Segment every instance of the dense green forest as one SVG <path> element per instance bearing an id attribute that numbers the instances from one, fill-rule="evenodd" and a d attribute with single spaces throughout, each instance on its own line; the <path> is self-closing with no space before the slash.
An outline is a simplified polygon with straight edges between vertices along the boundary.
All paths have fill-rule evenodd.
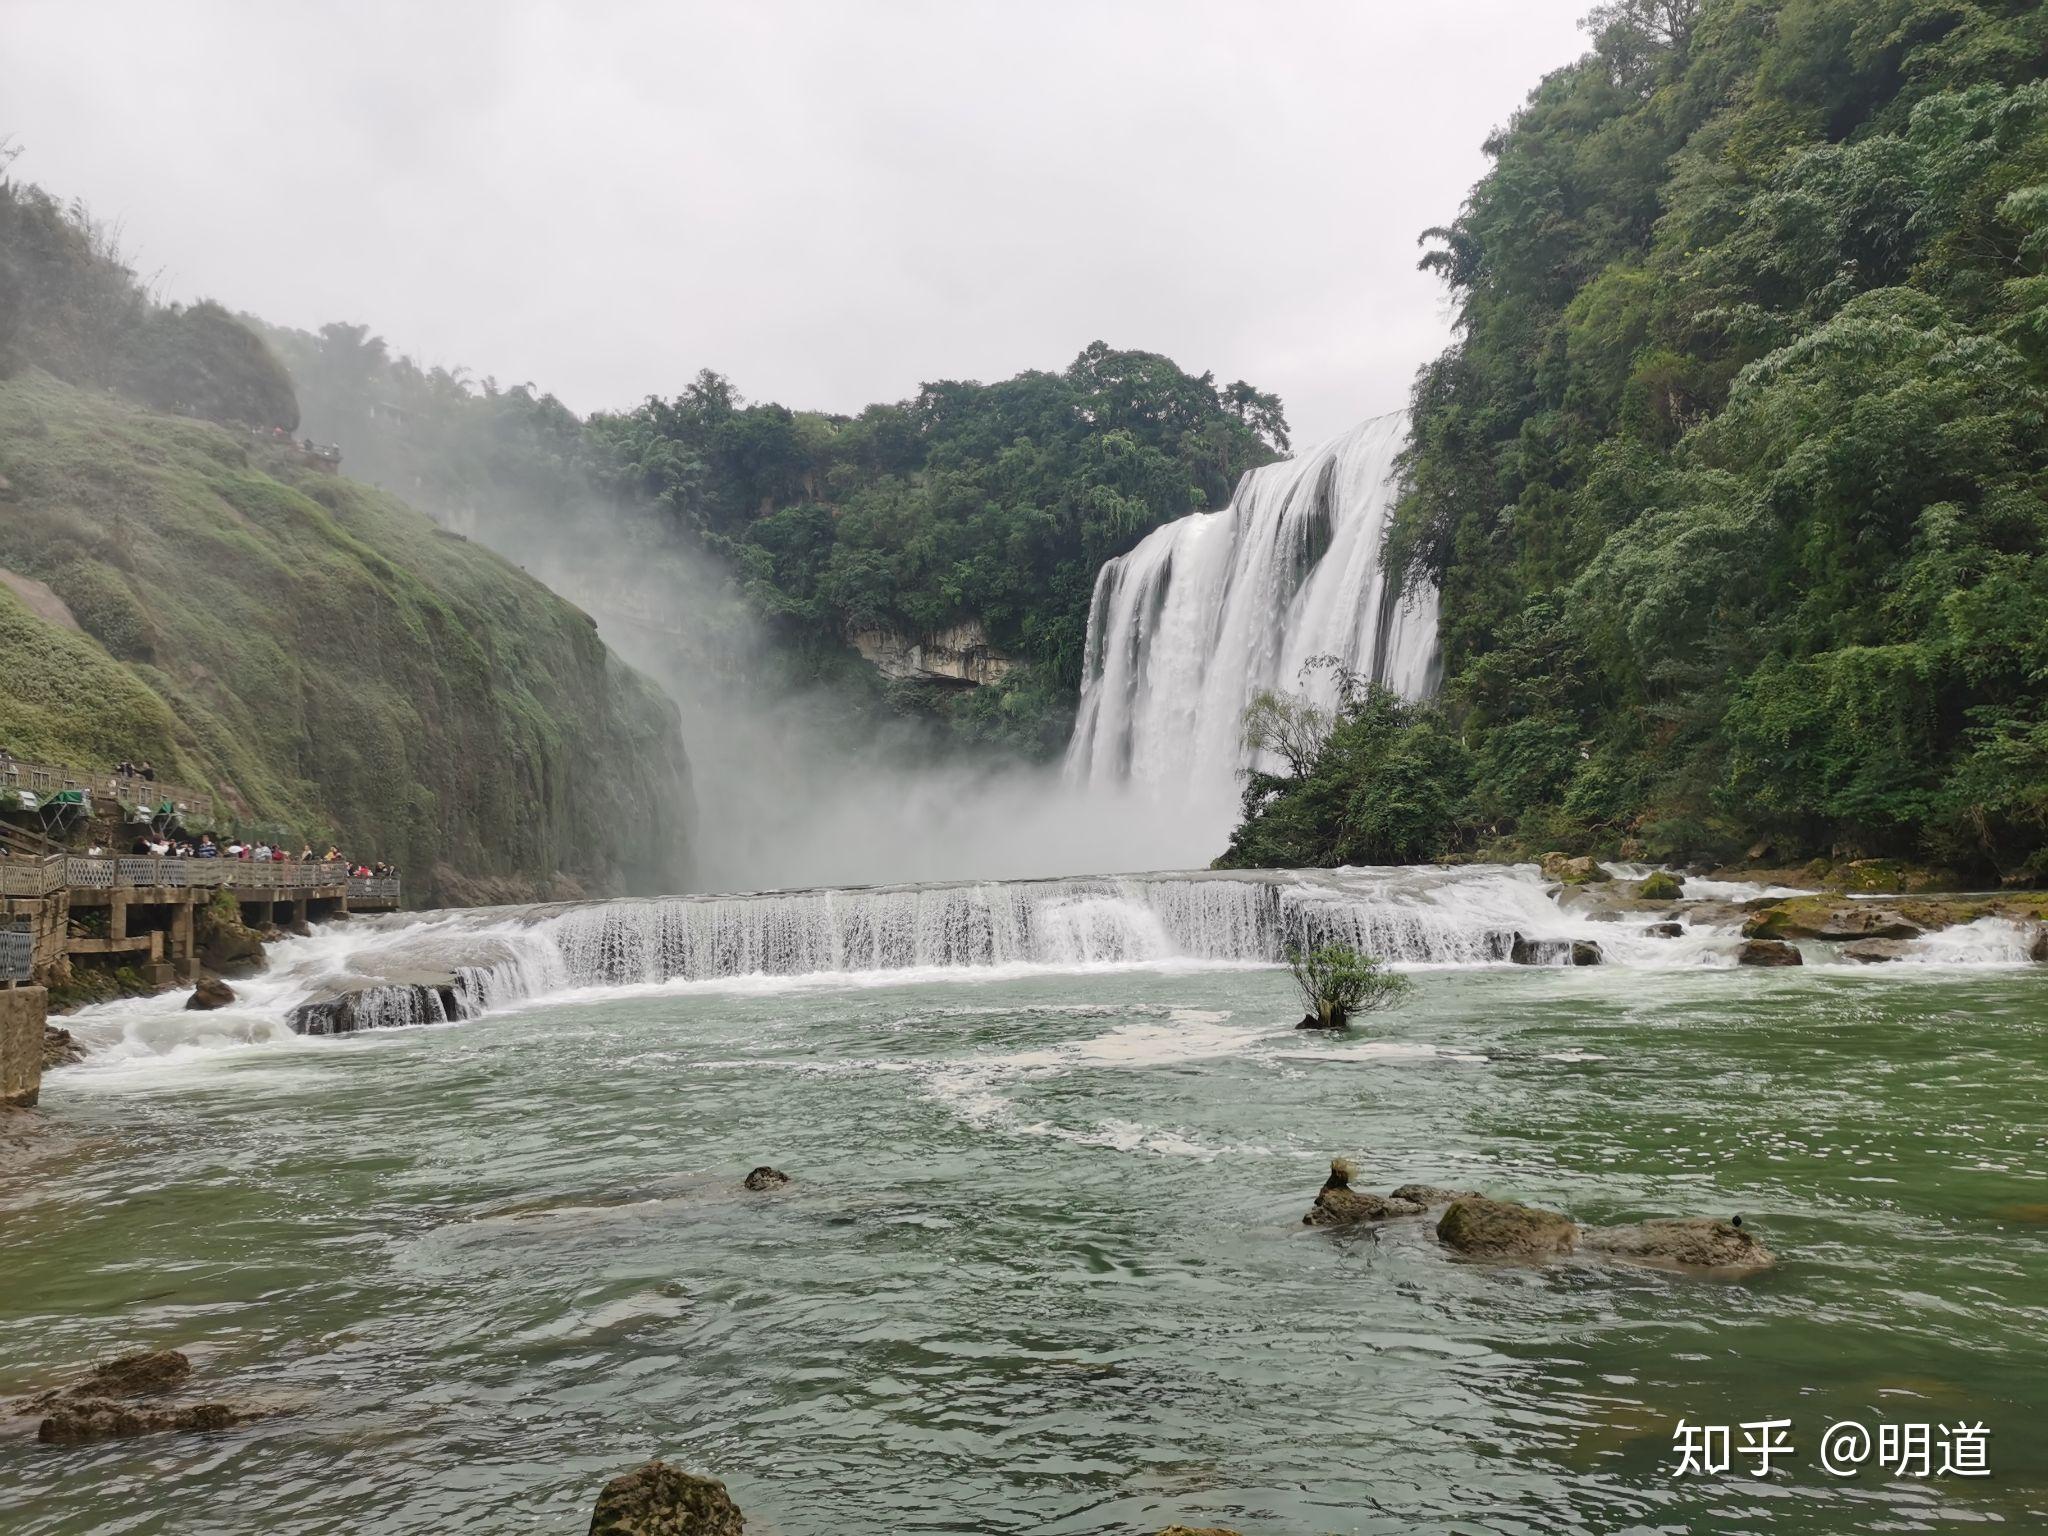
<path id="1" fill-rule="evenodd" d="M 1448 682 L 1438 703 L 1418 708 L 1356 690 L 1301 773 L 1254 776 L 1229 862 L 1283 864 L 1437 856 L 1476 848 L 1590 845 L 1666 858 L 1724 857 L 1762 839 L 1782 857 L 1910 855 L 2009 880 L 2048 875 L 2048 11 L 2035 0 L 1620 0 L 1593 13 L 1591 53 L 1545 80 L 1488 149 L 1494 165 L 1425 259 L 1455 296 L 1457 340 L 1417 381 L 1406 488 L 1389 554 L 1410 578 L 1440 582 Z"/>
<path id="2" fill-rule="evenodd" d="M 0 572 L 39 600 L 30 604 L 0 582 L 0 743 L 20 757 L 94 771 L 146 757 L 170 780 L 214 791 L 220 827 L 297 841 L 339 839 L 353 856 L 401 864 L 411 899 L 448 902 L 674 887 L 686 878 L 688 783 L 674 705 L 608 653 L 588 617 L 497 556 L 273 435 L 299 419 L 289 376 L 261 339 L 217 305 L 158 305 L 97 225 L 33 187 L 0 178 Z"/>
<path id="3" fill-rule="evenodd" d="M 585 539 L 632 537 L 723 572 L 725 592 L 690 588 L 690 603 L 737 601 L 771 640 L 771 654 L 719 658 L 709 637 L 696 645 L 708 665 L 745 666 L 755 677 L 837 684 L 852 713 L 881 706 L 927 711 L 957 727 L 956 738 L 1046 756 L 1065 743 L 1079 678 L 1094 573 L 1161 523 L 1227 501 L 1238 475 L 1288 448 L 1281 402 L 1241 381 L 1220 388 L 1159 355 L 1091 345 L 1062 372 L 1030 372 L 993 384 L 947 381 L 846 417 L 745 400 L 725 377 L 703 370 L 678 394 L 583 422 L 550 395 L 400 358 L 362 325 L 329 324 L 319 332 L 267 331 L 297 382 L 310 430 L 341 444 L 353 469 L 517 554 L 560 542 L 570 525 Z M 848 650 L 848 635 L 869 628 L 922 636 L 966 620 L 980 622 L 994 646 L 1023 665 L 1000 685 L 963 693 L 888 689 Z M 706 637 L 734 627 L 690 614 Z"/>

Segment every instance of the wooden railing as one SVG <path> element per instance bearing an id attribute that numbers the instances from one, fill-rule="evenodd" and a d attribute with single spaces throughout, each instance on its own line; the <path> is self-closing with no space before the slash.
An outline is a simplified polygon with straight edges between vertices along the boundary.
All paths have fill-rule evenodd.
<path id="1" fill-rule="evenodd" d="M 0 790 L 26 790 L 43 797 L 68 789 L 85 789 L 96 798 L 113 798 L 123 805 L 156 807 L 166 800 L 188 815 L 210 820 L 215 808 L 211 793 L 163 781 L 110 771 L 91 773 L 74 768 L 29 762 L 11 758 L 0 758 Z"/>

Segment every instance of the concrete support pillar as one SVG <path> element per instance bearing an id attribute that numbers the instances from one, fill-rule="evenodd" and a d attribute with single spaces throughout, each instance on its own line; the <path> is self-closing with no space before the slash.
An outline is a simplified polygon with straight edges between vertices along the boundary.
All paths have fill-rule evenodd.
<path id="1" fill-rule="evenodd" d="M 39 1098 L 47 995 L 44 988 L 36 986 L 0 987 L 0 1104 L 31 1108 Z"/>
<path id="2" fill-rule="evenodd" d="M 111 892 L 109 905 L 108 938 L 116 940 L 128 938 L 127 917 L 129 898 L 127 891 L 117 888 Z"/>
<path id="3" fill-rule="evenodd" d="M 184 980 L 192 980 L 197 972 L 194 948 L 194 905 L 189 899 L 174 907 L 170 932 L 171 944 L 169 962 Z"/>

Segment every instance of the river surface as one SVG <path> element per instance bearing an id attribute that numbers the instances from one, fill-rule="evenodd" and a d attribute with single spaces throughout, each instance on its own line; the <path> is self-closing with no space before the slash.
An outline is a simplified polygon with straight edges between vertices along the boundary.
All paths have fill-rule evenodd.
<path id="1" fill-rule="evenodd" d="M 228 1432 L 53 1450 L 0 1435 L 0 1527 L 11 1533 L 581 1532 L 601 1482 L 653 1454 L 726 1479 L 753 1530 L 795 1536 L 904 1532 L 1148 1533 L 1175 1521 L 1274 1536 L 1343 1532 L 1836 1532 L 2048 1527 L 2048 973 L 2004 964 L 1733 970 L 1681 946 L 1668 966 L 1420 965 L 1409 1001 L 1339 1040 L 1301 1036 L 1289 977 L 1271 965 L 1170 956 L 562 987 L 454 1024 L 305 1039 L 253 1018 L 178 1016 L 164 1000 L 98 1010 L 78 1023 L 99 1054 L 45 1082 L 43 1132 L 0 1187 L 0 1390 L 26 1390 L 128 1348 L 185 1347 L 210 1395 L 258 1397 L 292 1411 Z M 1338 1235 L 1299 1225 L 1333 1153 L 1375 1188 L 1420 1179 L 1567 1209 L 1584 1221 L 1738 1212 L 1782 1257 L 1777 1271 L 1738 1283 L 1577 1261 L 1536 1270 L 1455 1261 L 1420 1220 Z M 1818 1438 L 1834 1419 L 1988 1426 L 1990 1479 L 1825 1476 Z M 1795 1454 L 1770 1477 L 1673 1478 L 1678 1420 L 1716 1424 L 1789 1417 Z M 749 1195 L 739 1181 L 759 1162 L 792 1174 L 787 1190 Z"/>

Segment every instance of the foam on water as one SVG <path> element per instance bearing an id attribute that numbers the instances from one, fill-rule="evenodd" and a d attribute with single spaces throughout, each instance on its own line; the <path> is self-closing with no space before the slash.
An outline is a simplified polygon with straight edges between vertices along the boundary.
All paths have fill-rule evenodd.
<path id="1" fill-rule="evenodd" d="M 1738 938 L 1732 919 L 1676 908 L 1686 925 L 1678 938 L 1652 938 L 1647 927 L 1664 913 L 1624 913 L 1607 921 L 1559 900 L 1534 866 L 1472 865 L 1180 874 L 817 890 L 438 913 L 357 920 L 273 945 L 267 970 L 236 982 L 237 1004 L 212 1014 L 182 1012 L 183 993 L 114 1004 L 80 1013 L 72 1024 L 100 1067 L 289 1044 L 295 1028 L 366 1030 L 457 1022 L 482 1015 L 632 996 L 714 991 L 752 993 L 1003 980 L 1048 973 L 1080 974 L 1279 965 L 1291 948 L 1341 941 L 1409 970 L 1508 965 L 1518 934 L 1561 967 L 1574 939 L 1598 942 L 1606 966 L 1661 970 L 1733 965 Z M 1909 957 L 1933 965 L 2023 962 L 2028 937 L 2018 925 L 1993 917 L 1917 941 Z M 1171 1024 L 1180 1050 L 1208 1027 L 1189 1017 Z M 350 1018 L 322 1015 L 320 999 L 352 995 Z M 1736 901 L 1761 893 L 1739 882 L 1716 882 Z M 1143 1049 L 1143 1034 L 1118 1037 L 1117 1049 Z"/>

